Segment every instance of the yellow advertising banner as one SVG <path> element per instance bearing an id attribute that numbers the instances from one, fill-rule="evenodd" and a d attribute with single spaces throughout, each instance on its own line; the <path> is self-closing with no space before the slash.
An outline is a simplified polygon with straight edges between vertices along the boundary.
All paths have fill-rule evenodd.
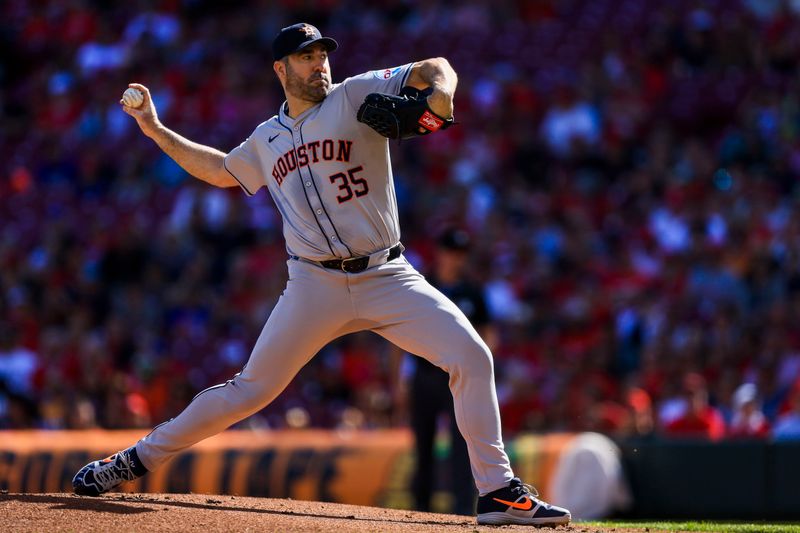
<path id="1" fill-rule="evenodd" d="M 412 502 L 409 492 L 413 470 L 413 435 L 406 429 L 367 431 L 289 430 L 276 431 L 231 430 L 206 440 L 181 453 L 159 470 L 123 487 L 125 492 L 150 492 L 220 494 L 285 498 L 402 508 L 409 508 Z M 12 492 L 70 492 L 72 475 L 83 465 L 127 447 L 146 434 L 140 430 L 90 430 L 86 431 L 0 431 L 0 489 Z M 527 481 L 546 488 L 558 457 L 573 435 L 548 435 L 544 436 L 525 436 L 509 443 L 509 454 L 517 474 Z"/>

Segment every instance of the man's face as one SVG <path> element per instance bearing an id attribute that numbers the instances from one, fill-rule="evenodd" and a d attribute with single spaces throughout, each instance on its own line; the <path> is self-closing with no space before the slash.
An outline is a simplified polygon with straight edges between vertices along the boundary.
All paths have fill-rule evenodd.
<path id="1" fill-rule="evenodd" d="M 438 250 L 438 258 L 437 258 L 440 269 L 450 271 L 460 275 L 464 269 L 468 255 L 465 250 L 455 249 L 443 247 L 439 247 Z"/>
<path id="2" fill-rule="evenodd" d="M 322 44 L 315 44 L 288 56 L 286 61 L 281 63 L 285 66 L 284 87 L 285 91 L 294 97 L 308 102 L 319 103 L 330 93 L 332 83 L 327 51 Z"/>

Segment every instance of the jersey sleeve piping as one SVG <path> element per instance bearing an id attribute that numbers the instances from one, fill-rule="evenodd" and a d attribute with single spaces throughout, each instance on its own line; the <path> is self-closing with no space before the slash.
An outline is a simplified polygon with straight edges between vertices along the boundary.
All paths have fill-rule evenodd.
<path id="1" fill-rule="evenodd" d="M 412 63 L 406 70 L 406 71 L 403 76 L 403 79 L 400 85 L 400 90 L 401 90 L 406 86 L 408 79 L 410 76 L 410 74 L 414 67 L 414 63 Z M 399 93 L 401 91 L 398 91 L 398 95 Z"/>
<path id="2" fill-rule="evenodd" d="M 234 178 L 246 194 L 251 197 L 254 196 L 255 193 L 250 192 L 241 180 L 234 175 L 227 167 L 227 165 L 225 159 L 223 159 L 223 166 L 228 173 Z"/>

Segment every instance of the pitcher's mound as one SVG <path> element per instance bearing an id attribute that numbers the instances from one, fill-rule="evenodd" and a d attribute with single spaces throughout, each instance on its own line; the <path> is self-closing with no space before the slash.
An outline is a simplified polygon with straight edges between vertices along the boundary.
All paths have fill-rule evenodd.
<path id="1" fill-rule="evenodd" d="M 519 526 L 477 526 L 474 517 L 428 513 L 369 507 L 293 500 L 194 494 L 153 494 L 113 493 L 97 498 L 83 497 L 62 493 L 47 494 L 0 494 L 0 532 L 96 532 L 100 533 L 145 532 L 272 532 L 402 532 L 406 533 L 453 532 L 474 533 L 531 531 L 574 532 L 600 531 L 595 527 L 588 528 L 579 524 L 566 527 L 537 529 Z"/>

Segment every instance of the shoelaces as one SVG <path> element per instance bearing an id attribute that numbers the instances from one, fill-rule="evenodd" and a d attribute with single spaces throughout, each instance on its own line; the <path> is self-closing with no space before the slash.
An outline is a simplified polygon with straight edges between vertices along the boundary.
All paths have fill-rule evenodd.
<path id="1" fill-rule="evenodd" d="M 135 477 L 132 472 L 128 463 L 127 458 L 123 453 L 118 453 L 113 461 L 105 464 L 101 464 L 93 473 L 96 481 L 102 486 L 104 490 L 108 490 L 118 484 L 123 480 L 131 481 Z"/>
<path id="2" fill-rule="evenodd" d="M 511 489 L 513 493 L 521 495 L 528 494 L 533 496 L 534 498 L 538 498 L 539 496 L 538 490 L 532 485 L 525 483 L 520 482 L 519 484 L 515 484 Z"/>

